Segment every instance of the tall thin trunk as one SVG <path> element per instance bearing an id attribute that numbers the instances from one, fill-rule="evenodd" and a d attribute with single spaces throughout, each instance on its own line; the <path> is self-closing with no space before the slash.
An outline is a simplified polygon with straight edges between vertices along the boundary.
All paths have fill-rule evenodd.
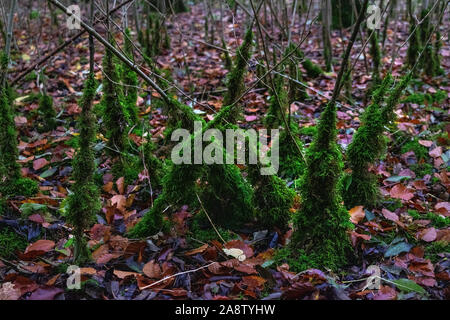
<path id="1" fill-rule="evenodd" d="M 325 61 L 326 67 L 326 71 L 329 72 L 332 70 L 332 58 L 331 33 L 331 0 L 322 0 L 322 24 L 323 46 L 323 50 Z"/>

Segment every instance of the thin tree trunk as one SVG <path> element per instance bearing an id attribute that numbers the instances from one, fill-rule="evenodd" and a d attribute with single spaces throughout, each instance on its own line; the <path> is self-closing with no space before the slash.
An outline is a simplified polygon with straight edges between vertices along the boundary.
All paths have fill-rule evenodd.
<path id="1" fill-rule="evenodd" d="M 326 71 L 329 72 L 332 70 L 332 50 L 330 34 L 331 32 L 331 0 L 322 0 L 322 24 L 323 46 L 323 51 L 326 67 Z"/>

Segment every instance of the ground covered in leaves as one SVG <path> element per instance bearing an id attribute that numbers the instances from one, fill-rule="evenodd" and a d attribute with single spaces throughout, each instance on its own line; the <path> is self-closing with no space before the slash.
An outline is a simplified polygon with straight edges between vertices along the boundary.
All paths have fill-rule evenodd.
<path id="1" fill-rule="evenodd" d="M 387 154 L 372 170 L 377 174 L 384 201 L 375 211 L 358 206 L 349 211 L 355 227 L 350 236 L 359 260 L 338 273 L 314 269 L 299 271 L 295 262 L 285 260 L 285 246 L 289 241 L 292 231 L 282 234 L 276 230 L 261 230 L 250 224 L 237 233 L 221 229 L 224 242 L 212 231 L 195 232 L 192 219 L 197 213 L 186 206 L 166 218 L 173 222 L 172 232 L 159 234 L 145 240 L 129 239 L 123 235 L 152 205 L 142 194 L 148 179 L 143 171 L 135 181 L 127 185 L 124 178 L 112 179 L 109 158 L 102 156 L 105 138 L 99 134 L 95 149 L 98 156 L 98 184 L 102 186 L 103 209 L 92 229 L 88 232 L 93 261 L 81 269 L 82 290 L 69 290 L 66 285 L 73 247 L 70 225 L 65 223 L 66 198 L 71 188 L 71 162 L 77 142 L 76 120 L 81 110 L 77 103 L 89 68 L 87 38 L 83 38 L 53 57 L 45 69 L 48 78 L 48 92 L 53 98 L 58 114 L 58 128 L 51 132 L 39 133 L 36 129 L 39 122 L 36 74 L 31 74 L 18 87 L 16 124 L 19 131 L 20 162 L 25 175 L 39 182 L 40 193 L 35 197 L 10 199 L 2 205 L 0 220 L 0 299 L 222 299 L 450 299 L 450 207 L 449 196 L 450 126 L 448 122 L 450 46 L 445 40 L 441 53 L 445 76 L 413 81 L 397 110 L 397 128 L 386 137 L 390 140 Z M 170 20 L 171 49 L 165 51 L 156 59 L 159 67 L 170 70 L 177 85 L 188 93 L 193 88 L 196 101 L 185 101 L 209 121 L 220 108 L 226 72 L 220 50 L 205 44 L 202 8 L 194 6 L 191 13 L 180 14 Z M 13 51 L 13 77 L 58 43 L 55 27 L 46 19 L 31 19 L 30 33 L 24 29 L 15 33 L 19 50 Z M 310 100 L 292 105 L 293 118 L 302 130 L 302 141 L 308 146 L 323 104 L 331 94 L 337 75 L 337 71 L 308 80 Z M 358 126 L 365 90 L 371 84 L 362 60 L 355 66 L 353 86 L 355 103 L 340 105 L 338 113 L 339 142 L 345 149 Z M 245 119 L 241 124 L 242 128 L 261 128 L 269 93 L 257 87 L 244 97 Z M 167 120 L 151 103 L 159 96 L 143 85 L 138 101 L 141 119 L 150 119 L 154 141 L 160 140 Z M 383 65 L 391 65 L 390 52 L 407 38 L 408 24 L 396 20 L 399 33 L 395 39 L 391 25 L 384 50 Z M 318 24 L 302 47 L 307 57 L 322 65 L 320 28 Z M 234 54 L 245 30 L 225 18 L 225 40 Z M 349 31 L 335 31 L 333 39 L 334 56 L 339 62 Z M 378 266 L 382 284 L 378 291 L 367 287 L 370 265 Z M 393 76 L 402 76 L 407 44 L 394 62 Z M 96 77 L 102 79 L 101 62 L 103 50 L 99 44 L 96 55 Z M 131 141 L 138 147 L 145 138 L 130 132 Z M 297 25 L 293 28 L 294 43 L 298 38 L 303 26 Z M 247 83 L 255 79 L 255 71 L 250 62 Z M 358 41 L 352 56 L 354 60 L 361 47 Z M 297 181 L 286 181 L 293 189 Z"/>

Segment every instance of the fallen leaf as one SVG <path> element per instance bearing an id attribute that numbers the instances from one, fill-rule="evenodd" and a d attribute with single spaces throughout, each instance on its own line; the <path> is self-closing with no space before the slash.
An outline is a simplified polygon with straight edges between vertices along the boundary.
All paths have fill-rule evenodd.
<path id="1" fill-rule="evenodd" d="M 434 158 L 440 157 L 442 154 L 442 147 L 438 146 L 440 147 L 437 147 L 429 152 L 429 155 Z"/>
<path id="2" fill-rule="evenodd" d="M 158 263 L 155 262 L 155 260 L 151 260 L 151 261 L 145 264 L 142 271 L 147 277 L 155 279 L 160 279 L 162 275 L 161 267 L 160 267 Z"/>
<path id="3" fill-rule="evenodd" d="M 414 194 L 407 189 L 403 184 L 397 184 L 390 190 L 390 194 L 392 198 L 401 199 L 407 201 L 413 198 L 414 196 Z"/>
<path id="4" fill-rule="evenodd" d="M 48 162 L 45 158 L 41 158 L 33 161 L 33 168 L 36 172 L 37 171 L 49 164 L 49 160 Z"/>
<path id="5" fill-rule="evenodd" d="M 349 210 L 350 217 L 350 221 L 355 224 L 358 224 L 365 216 L 364 206 L 357 206 Z"/>
<path id="6" fill-rule="evenodd" d="M 55 243 L 53 241 L 49 240 L 39 240 L 35 242 L 27 247 L 24 253 L 26 254 L 29 253 L 34 252 L 45 253 L 51 250 L 55 247 Z"/>
<path id="7" fill-rule="evenodd" d="M 431 242 L 437 239 L 437 234 L 436 229 L 432 227 L 433 228 L 428 228 L 418 232 L 417 237 L 418 238 L 426 242 Z"/>

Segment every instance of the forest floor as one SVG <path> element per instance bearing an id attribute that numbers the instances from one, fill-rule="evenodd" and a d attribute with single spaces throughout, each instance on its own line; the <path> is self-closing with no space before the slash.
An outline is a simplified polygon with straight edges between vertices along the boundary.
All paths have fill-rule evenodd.
<path id="1" fill-rule="evenodd" d="M 144 174 L 126 187 L 123 178 L 115 180 L 109 172 L 111 161 L 105 156 L 98 156 L 98 168 L 103 173 L 102 198 L 103 208 L 97 222 L 88 233 L 93 261 L 81 269 L 83 291 L 66 289 L 67 269 L 71 262 L 73 243 L 70 226 L 64 222 L 64 205 L 71 186 L 71 160 L 75 151 L 77 131 L 75 121 L 81 110 L 78 103 L 89 68 L 87 35 L 53 57 L 46 67 L 48 93 L 53 97 L 60 125 L 53 132 L 39 133 L 36 95 L 39 91 L 35 77 L 29 76 L 18 87 L 16 126 L 19 130 L 20 161 L 23 174 L 39 182 L 41 192 L 33 198 L 18 197 L 8 200 L 8 208 L 0 218 L 0 247 L 3 245 L 0 268 L 0 298 L 47 299 L 259 299 L 450 299 L 450 224 L 449 179 L 450 151 L 449 96 L 450 43 L 444 39 L 441 55 L 445 76 L 413 81 L 397 109 L 397 130 L 389 134 L 390 141 L 387 154 L 374 168 L 384 200 L 378 208 L 370 211 L 360 206 L 349 211 L 355 227 L 350 236 L 358 258 L 353 265 L 336 272 L 312 269 L 297 274 L 295 266 L 283 260 L 282 248 L 289 242 L 292 231 L 283 234 L 250 226 L 238 233 L 226 231 L 228 243 L 221 243 L 213 233 L 193 234 L 189 224 L 196 213 L 185 206 L 167 217 L 173 222 L 173 231 L 143 240 L 125 238 L 125 233 L 148 209 L 151 203 L 141 201 L 140 191 L 147 182 Z M 190 13 L 179 14 L 170 20 L 171 49 L 163 52 L 156 60 L 161 68 L 170 69 L 178 86 L 187 92 L 193 88 L 198 101 L 187 103 L 210 121 L 221 106 L 226 71 L 219 50 L 205 43 L 202 8 L 193 6 Z M 18 50 L 13 51 L 11 78 L 58 44 L 57 28 L 46 18 L 30 20 L 31 25 L 17 30 L 15 37 Z M 361 58 L 353 73 L 354 104 L 341 103 L 338 113 L 338 143 L 345 149 L 359 125 L 365 91 L 371 83 Z M 338 70 L 307 81 L 310 99 L 292 106 L 292 117 L 302 128 L 315 126 L 324 104 L 331 95 Z M 269 94 L 263 90 L 254 90 L 244 97 L 245 120 L 240 123 L 242 128 L 261 128 Z M 143 85 L 138 102 L 142 119 L 149 117 L 154 141 L 161 139 L 167 119 L 150 103 L 159 96 Z M 407 38 L 409 26 L 406 22 L 396 21 L 391 24 L 383 51 L 383 68 L 388 69 L 391 63 L 391 54 Z M 320 25 L 313 25 L 311 35 L 301 48 L 310 59 L 323 66 Z M 229 20 L 224 23 L 225 40 L 233 55 L 243 36 L 243 28 Z M 335 59 L 339 63 L 349 32 L 345 29 L 342 35 L 334 30 L 332 41 Z M 382 282 L 379 290 L 366 288 L 367 268 L 372 265 L 377 266 Z M 393 63 L 393 76 L 403 75 L 407 43 Z M 223 248 L 241 248 L 246 258 L 243 262 L 224 254 Z M 102 79 L 101 62 L 104 48 L 98 44 L 96 55 L 96 78 Z M 294 44 L 304 27 L 296 24 L 292 31 Z M 301 138 L 307 148 L 312 136 L 306 130 Z M 143 138 L 133 133 L 129 137 L 138 147 Z M 257 76 L 251 66 L 246 80 L 249 84 Z M 363 45 L 358 42 L 353 50 L 352 62 Z M 101 148 L 104 137 L 98 134 L 97 147 Z M 394 23 L 398 23 L 397 37 L 393 31 Z M 186 73 L 184 63 L 188 63 L 190 72 Z M 287 181 L 294 189 L 296 181 Z"/>

